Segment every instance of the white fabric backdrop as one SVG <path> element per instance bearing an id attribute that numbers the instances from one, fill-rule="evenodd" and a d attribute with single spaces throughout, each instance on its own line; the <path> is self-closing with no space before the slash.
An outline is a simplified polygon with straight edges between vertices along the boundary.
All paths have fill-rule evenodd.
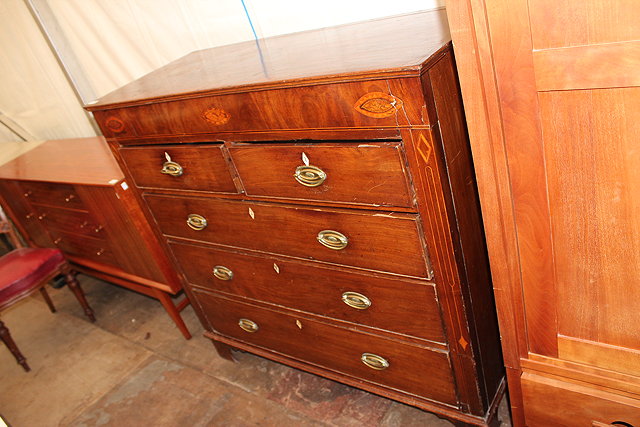
<path id="1" fill-rule="evenodd" d="M 50 49 L 22 0 L 1 0 L 0 5 L 0 89 L 0 112 L 9 117 L 37 139 L 49 139 L 82 136 L 90 136 L 95 134 L 87 117 L 81 107 Z M 0 137 L 4 141 L 21 140 L 16 135 L 0 128 Z"/>
<path id="2" fill-rule="evenodd" d="M 30 0 L 42 18 L 52 41 L 76 84 L 83 101 L 87 103 L 191 51 L 253 39 L 254 35 L 241 0 Z M 39 139 L 92 135 L 92 129 L 35 23 L 21 0 L 1 0 L 0 5 L 0 42 L 3 46 L 0 52 L 0 111 L 5 113 Z M 258 38 L 423 10 L 444 7 L 444 0 L 405 0 L 386 2 L 363 0 L 325 0 L 321 2 L 306 0 L 244 0 Z M 0 130 L 0 141 L 7 137 Z"/>

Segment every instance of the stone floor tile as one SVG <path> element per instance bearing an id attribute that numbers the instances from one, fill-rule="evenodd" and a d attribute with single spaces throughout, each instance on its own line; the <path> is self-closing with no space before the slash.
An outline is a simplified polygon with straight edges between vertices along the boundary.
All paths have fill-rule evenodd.
<path id="1" fill-rule="evenodd" d="M 193 369 L 163 358 L 154 357 L 143 367 L 86 410 L 69 425 L 78 427 L 107 426 L 126 426 L 151 425 L 155 427 L 224 425 L 229 426 L 281 426 L 285 425 L 308 426 L 317 424 L 292 411 L 288 411 L 253 394 L 245 392 Z"/>
<path id="2" fill-rule="evenodd" d="M 0 406 L 4 418 L 13 426 L 41 426 L 58 425 L 65 417 L 78 411 L 108 391 L 145 359 L 152 355 L 149 351 L 96 327 L 89 322 L 60 310 L 55 314 L 50 313 L 44 302 L 29 298 L 3 312 L 3 319 L 32 369 L 29 373 L 24 372 L 4 345 L 0 347 Z"/>

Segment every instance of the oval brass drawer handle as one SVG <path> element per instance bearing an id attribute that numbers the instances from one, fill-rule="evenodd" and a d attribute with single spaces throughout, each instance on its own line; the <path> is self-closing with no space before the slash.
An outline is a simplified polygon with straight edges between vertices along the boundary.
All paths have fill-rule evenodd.
<path id="1" fill-rule="evenodd" d="M 363 353 L 361 357 L 361 361 L 367 366 L 373 369 L 378 370 L 382 370 L 387 369 L 390 365 L 388 361 L 384 358 L 375 354 L 369 353 Z"/>
<path id="2" fill-rule="evenodd" d="M 342 301 L 347 305 L 351 307 L 356 309 L 363 310 L 368 309 L 372 304 L 369 298 L 357 292 L 347 291 L 342 294 Z"/>
<path id="3" fill-rule="evenodd" d="M 202 230 L 207 227 L 207 220 L 203 216 L 196 214 L 189 214 L 186 222 L 188 226 L 194 230 L 198 231 Z"/>
<path id="4" fill-rule="evenodd" d="M 168 161 L 163 164 L 162 170 L 161 168 L 161 173 L 176 177 L 180 177 L 183 173 L 183 169 L 181 165 L 175 162 L 171 161 Z"/>
<path id="5" fill-rule="evenodd" d="M 294 177 L 298 183 L 308 187 L 315 187 L 320 186 L 324 182 L 327 177 L 326 173 L 321 169 L 315 166 L 309 165 L 301 165 L 296 168 L 294 175 Z"/>
<path id="6" fill-rule="evenodd" d="M 256 323 L 250 320 L 245 318 L 241 318 L 238 322 L 239 327 L 247 332 L 254 333 L 258 331 L 259 327 Z"/>
<path id="7" fill-rule="evenodd" d="M 224 266 L 218 265 L 213 267 L 213 275 L 217 278 L 221 280 L 228 281 L 233 279 L 233 274 L 232 270 Z"/>
<path id="8" fill-rule="evenodd" d="M 346 248 L 348 244 L 348 238 L 343 234 L 337 231 L 331 230 L 323 230 L 318 233 L 317 238 L 318 242 L 328 248 L 335 250 L 340 250 Z"/>

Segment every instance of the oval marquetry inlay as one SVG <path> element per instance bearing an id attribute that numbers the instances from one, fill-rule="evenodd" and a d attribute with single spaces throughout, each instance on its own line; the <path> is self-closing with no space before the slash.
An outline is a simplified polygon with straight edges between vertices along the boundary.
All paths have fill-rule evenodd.
<path id="1" fill-rule="evenodd" d="M 123 121 L 118 118 L 114 117 L 110 117 L 106 120 L 105 124 L 108 128 L 114 132 L 120 132 L 124 130 L 125 125 Z"/>
<path id="2" fill-rule="evenodd" d="M 401 100 L 385 93 L 381 92 L 372 92 L 366 94 L 356 101 L 354 108 L 360 113 L 370 117 L 381 118 L 392 116 L 403 105 Z"/>
<path id="3" fill-rule="evenodd" d="M 225 124 L 230 120 L 231 116 L 229 113 L 219 108 L 212 107 L 203 112 L 203 116 L 205 120 L 212 124 L 217 126 Z"/>

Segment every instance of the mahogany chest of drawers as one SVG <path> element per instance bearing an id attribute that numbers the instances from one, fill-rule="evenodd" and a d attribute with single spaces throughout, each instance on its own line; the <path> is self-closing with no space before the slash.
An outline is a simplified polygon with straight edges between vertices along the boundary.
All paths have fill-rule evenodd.
<path id="1" fill-rule="evenodd" d="M 191 337 L 178 311 L 189 302 L 185 297 L 176 307 L 171 297 L 182 290 L 182 284 L 166 254 L 160 246 L 158 239 L 146 221 L 140 204 L 132 192 L 103 138 L 98 137 L 46 141 L 0 167 L 0 200 L 14 222 L 30 245 L 41 247 L 58 247 L 73 264 L 75 269 L 158 299 L 186 338 Z"/>
<path id="2" fill-rule="evenodd" d="M 499 340 L 482 228 L 451 47 L 431 42 L 421 14 L 294 35 L 192 53 L 88 105 L 147 210 L 148 217 L 165 240 L 205 328 L 222 356 L 231 358 L 231 348 L 244 350 L 432 411 L 462 423 L 485 426 L 494 422 L 496 405 L 504 389 Z"/>

